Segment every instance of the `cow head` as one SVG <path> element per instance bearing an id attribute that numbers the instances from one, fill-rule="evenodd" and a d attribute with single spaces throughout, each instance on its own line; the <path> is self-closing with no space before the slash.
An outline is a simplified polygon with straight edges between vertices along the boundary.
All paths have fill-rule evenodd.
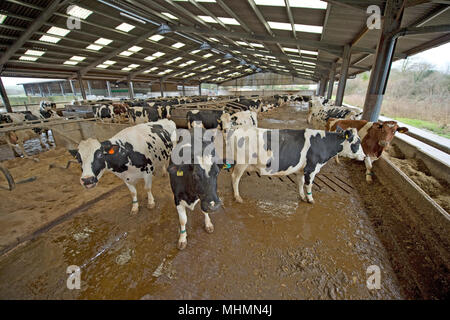
<path id="1" fill-rule="evenodd" d="M 381 147 L 388 147 L 390 143 L 393 139 L 395 135 L 396 132 L 405 133 L 409 130 L 405 127 L 399 127 L 396 121 L 386 121 L 384 122 L 378 122 L 373 124 L 372 128 L 375 129 L 374 132 L 377 142 L 378 140 L 378 145 Z"/>
<path id="2" fill-rule="evenodd" d="M 344 156 L 351 159 L 356 159 L 359 161 L 363 161 L 365 157 L 361 143 L 360 137 L 358 135 L 357 130 L 353 128 L 354 129 L 343 130 L 341 127 L 337 126 L 336 131 L 344 141 L 341 144 L 343 148 L 339 155 Z"/>
<path id="3" fill-rule="evenodd" d="M 81 185 L 88 189 L 95 187 L 106 169 L 106 163 L 107 157 L 113 155 L 119 151 L 119 146 L 112 144 L 108 141 L 100 143 L 98 140 L 90 138 L 79 143 L 78 150 L 68 150 L 75 157 L 82 167 L 82 174 L 80 180 Z"/>

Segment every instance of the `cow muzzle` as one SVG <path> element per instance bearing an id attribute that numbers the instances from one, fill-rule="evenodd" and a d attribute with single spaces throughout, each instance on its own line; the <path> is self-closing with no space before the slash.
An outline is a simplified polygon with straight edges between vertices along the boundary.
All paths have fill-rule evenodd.
<path id="1" fill-rule="evenodd" d="M 218 210 L 221 206 L 222 204 L 220 200 L 216 201 L 211 201 L 203 205 L 202 206 L 202 210 L 208 213 L 214 212 Z"/>
<path id="2" fill-rule="evenodd" d="M 379 140 L 379 146 L 384 147 L 388 147 L 390 143 L 385 140 L 381 140 L 380 142 Z"/>
<path id="3" fill-rule="evenodd" d="M 82 186 L 83 186 L 87 189 L 89 189 L 94 188 L 97 184 L 98 181 L 97 178 L 92 176 L 93 177 L 81 178 L 80 177 L 80 182 Z"/>

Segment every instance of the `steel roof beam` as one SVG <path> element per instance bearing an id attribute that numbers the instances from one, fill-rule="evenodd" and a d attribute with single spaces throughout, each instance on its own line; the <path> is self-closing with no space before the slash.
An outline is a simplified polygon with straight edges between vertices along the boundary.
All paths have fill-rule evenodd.
<path id="1" fill-rule="evenodd" d="M 66 1 L 61 2 L 60 0 L 53 0 L 45 10 L 41 14 L 24 32 L 14 44 L 10 46 L 7 50 L 0 58 L 0 66 L 7 62 L 14 54 L 18 50 L 30 39 L 35 32 L 39 30 L 42 26 L 58 9 L 62 5 L 66 3 Z"/>

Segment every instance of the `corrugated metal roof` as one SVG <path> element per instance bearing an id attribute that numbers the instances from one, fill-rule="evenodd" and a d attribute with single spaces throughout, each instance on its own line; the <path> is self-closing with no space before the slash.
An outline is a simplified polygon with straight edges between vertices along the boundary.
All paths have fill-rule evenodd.
<path id="1" fill-rule="evenodd" d="M 217 83 L 251 74 L 259 70 L 294 76 L 316 81 L 323 75 L 327 74 L 332 63 L 337 61 L 339 73 L 340 56 L 345 45 L 354 43 L 350 69 L 350 75 L 371 69 L 380 31 L 372 30 L 365 32 L 368 6 L 375 4 L 383 10 L 386 1 L 376 0 L 365 1 L 343 0 L 329 0 L 326 9 L 300 8 L 314 0 L 289 0 L 290 8 L 286 7 L 284 1 L 274 0 L 268 5 L 261 5 L 261 0 L 217 0 L 210 2 L 163 0 L 146 1 L 142 0 L 82 0 L 77 1 L 66 1 L 52 15 L 5 64 L 3 75 L 30 76 L 42 77 L 43 72 L 52 77 L 76 77 L 76 71 L 86 70 L 85 77 L 93 78 L 125 79 L 128 75 L 137 81 L 164 80 L 194 82 L 200 81 Z M 0 52 L 4 53 L 51 4 L 52 0 L 2 0 L 0 4 L 0 12 L 8 16 L 0 27 Z M 447 24 L 450 18 L 448 5 L 428 1 L 408 0 L 401 27 L 440 25 Z M 396 59 L 412 54 L 449 41 L 449 32 L 404 37 L 399 40 L 396 49 Z M 94 12 L 82 21 L 80 30 L 72 30 L 57 43 L 42 42 L 41 36 L 55 36 L 47 33 L 51 27 L 67 28 L 67 9 L 74 4 Z M 162 23 L 167 23 L 175 31 L 164 35 L 163 39 L 148 40 L 132 43 L 137 38 L 158 27 Z M 28 49 L 46 51 L 35 62 L 19 60 Z M 113 41 L 102 46 L 98 51 L 87 49 L 90 44 L 94 44 L 100 37 Z M 125 32 L 114 29 L 123 22 L 135 27 L 131 31 Z M 85 57 L 75 65 L 63 64 L 74 56 Z M 105 55 L 115 52 L 108 60 L 108 67 L 103 69 L 96 66 L 103 64 Z M 197 51 L 203 42 L 208 42 L 214 50 Z M 119 53 L 137 45 L 134 51 L 125 56 Z M 234 56 L 230 59 L 224 59 L 225 52 Z M 295 25 L 297 32 L 292 32 L 291 23 Z M 315 31 L 316 27 L 323 27 L 322 32 Z M 164 55 L 151 58 L 161 51 Z"/>

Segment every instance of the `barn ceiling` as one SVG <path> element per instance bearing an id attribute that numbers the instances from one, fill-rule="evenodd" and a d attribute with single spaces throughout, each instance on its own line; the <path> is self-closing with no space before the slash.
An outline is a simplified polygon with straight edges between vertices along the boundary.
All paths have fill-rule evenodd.
<path id="1" fill-rule="evenodd" d="M 373 63 L 380 30 L 367 30 L 366 23 L 368 15 L 366 10 L 369 5 L 378 5 L 383 13 L 385 1 L 377 0 L 363 1 L 347 0 L 159 0 L 1 0 L 0 5 L 0 61 L 2 76 L 16 76 L 62 78 L 75 78 L 79 74 L 88 79 L 99 79 L 196 83 L 201 82 L 220 83 L 258 72 L 272 72 L 315 81 L 328 74 L 334 62 L 339 73 L 343 49 L 346 44 L 352 45 L 352 56 L 349 74 L 353 75 L 370 69 Z M 407 0 L 402 27 L 424 27 L 447 24 L 450 19 L 449 5 L 444 1 Z M 436 32 L 400 38 L 396 47 L 395 60 L 450 41 L 450 32 Z"/>

